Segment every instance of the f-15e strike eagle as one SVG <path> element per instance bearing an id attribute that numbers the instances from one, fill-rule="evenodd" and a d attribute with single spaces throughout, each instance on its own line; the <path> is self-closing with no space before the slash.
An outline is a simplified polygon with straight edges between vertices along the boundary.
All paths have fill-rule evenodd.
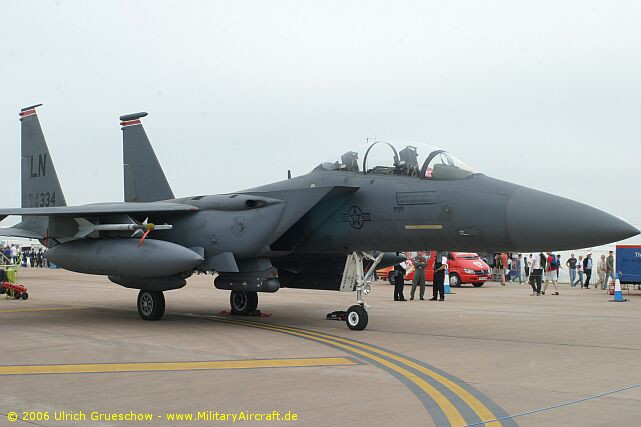
<path id="1" fill-rule="evenodd" d="M 384 255 L 372 256 L 372 251 L 427 250 L 485 251 L 489 249 L 524 252 L 551 249 L 559 250 L 590 247 L 624 239 L 640 233 L 627 223 L 590 206 L 476 173 L 448 152 L 427 146 L 377 141 L 320 165 L 305 175 L 234 193 L 175 198 L 141 123 L 147 112 L 120 116 L 123 136 L 124 202 L 67 206 L 38 118 L 35 105 L 21 110 L 22 167 L 22 209 L 0 209 L 0 220 L 11 214 L 23 216 L 20 224 L 0 229 L 0 235 L 39 239 L 48 249 L 46 257 L 60 267 L 77 272 L 108 276 L 113 283 L 140 290 L 137 303 L 140 316 L 146 320 L 159 320 L 165 312 L 164 291 L 181 288 L 193 271 L 209 271 L 217 273 L 214 283 L 217 289 L 230 290 L 231 309 L 234 314 L 247 314 L 257 309 L 259 292 L 277 292 L 281 287 L 357 291 L 357 304 L 349 308 L 345 319 L 350 329 L 364 329 L 369 321 L 363 296 L 368 292 L 362 265 L 366 255 L 372 260 L 369 274 Z"/>

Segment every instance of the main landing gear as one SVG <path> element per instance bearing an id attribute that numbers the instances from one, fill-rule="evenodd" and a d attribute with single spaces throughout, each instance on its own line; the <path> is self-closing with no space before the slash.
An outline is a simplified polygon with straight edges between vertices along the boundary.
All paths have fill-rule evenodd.
<path id="1" fill-rule="evenodd" d="M 360 252 L 355 252 L 347 256 L 341 283 L 340 291 L 345 292 L 351 292 L 356 291 L 357 300 L 357 304 L 352 306 L 345 312 L 335 312 L 328 315 L 327 319 L 345 320 L 347 327 L 352 330 L 363 330 L 367 327 L 368 321 L 368 314 L 367 310 L 369 307 L 364 300 L 365 296 L 371 292 L 371 279 L 376 268 L 384 256 L 382 252 L 376 256 L 370 253 Z M 368 258 L 372 263 L 366 273 L 364 273 L 363 266 L 363 261 Z"/>
<path id="2" fill-rule="evenodd" d="M 148 320 L 152 321 L 159 320 L 163 317 L 165 309 L 165 301 L 163 291 L 140 290 L 137 301 L 138 313 L 143 320 Z"/>
<path id="3" fill-rule="evenodd" d="M 137 302 L 138 313 L 143 320 L 148 320 L 152 321 L 159 320 L 163 317 L 165 309 L 165 301 L 163 291 L 140 290 L 138 295 Z M 230 297 L 231 312 L 235 315 L 250 315 L 256 312 L 258 304 L 258 292 L 232 291 Z"/>
<path id="4" fill-rule="evenodd" d="M 230 296 L 231 313 L 235 315 L 249 315 L 256 311 L 258 306 L 258 292 L 249 292 L 236 290 L 232 290 Z"/>

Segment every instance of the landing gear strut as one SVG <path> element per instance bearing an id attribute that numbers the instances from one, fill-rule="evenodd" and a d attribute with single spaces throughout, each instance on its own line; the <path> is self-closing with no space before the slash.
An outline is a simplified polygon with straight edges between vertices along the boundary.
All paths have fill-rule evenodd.
<path id="1" fill-rule="evenodd" d="M 384 256 L 382 252 L 375 257 L 373 254 L 362 252 L 354 252 L 347 257 L 342 279 L 341 284 L 340 291 L 347 292 L 356 291 L 357 300 L 357 304 L 352 306 L 345 312 L 338 312 L 336 317 L 342 319 L 344 314 L 344 319 L 349 329 L 354 330 L 364 330 L 368 323 L 368 314 L 367 310 L 369 307 L 364 300 L 366 295 L 371 292 L 371 279 L 378 265 Z M 363 262 L 366 258 L 373 262 L 369 269 L 364 274 L 363 266 Z"/>
<path id="2" fill-rule="evenodd" d="M 165 301 L 163 291 L 140 290 L 137 301 L 138 313 L 143 320 L 148 320 L 152 321 L 159 320 L 163 317 L 165 309 Z"/>
<path id="3" fill-rule="evenodd" d="M 230 296 L 231 313 L 235 315 L 249 315 L 257 309 L 258 303 L 258 296 L 257 292 L 248 292 L 244 291 L 232 290 Z"/>

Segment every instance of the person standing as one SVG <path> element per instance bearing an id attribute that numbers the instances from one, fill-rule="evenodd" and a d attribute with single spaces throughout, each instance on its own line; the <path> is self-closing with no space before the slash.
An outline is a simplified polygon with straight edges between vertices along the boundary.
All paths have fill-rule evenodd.
<path id="1" fill-rule="evenodd" d="M 597 273 L 599 278 L 599 282 L 597 283 L 601 284 L 602 289 L 605 289 L 605 285 L 607 281 L 606 278 L 607 266 L 606 259 L 606 255 L 602 254 L 600 260 L 597 264 Z M 599 285 L 595 284 L 595 289 L 599 289 Z"/>
<path id="2" fill-rule="evenodd" d="M 583 267 L 585 275 L 585 288 L 589 290 L 589 286 L 592 272 L 593 265 L 591 255 L 589 253 L 583 261 Z"/>
<path id="3" fill-rule="evenodd" d="M 416 287 L 420 285 L 420 290 L 419 294 L 420 300 L 424 300 L 425 288 L 425 273 L 426 261 L 418 254 L 413 260 L 414 270 L 414 274 L 412 282 L 412 286 L 410 296 L 410 300 L 414 300 Z"/>
<path id="4" fill-rule="evenodd" d="M 584 285 L 584 270 L 583 266 L 584 260 L 583 256 L 579 256 L 579 258 L 577 264 L 577 271 L 579 279 L 578 280 L 580 283 L 580 288 L 582 289 Z"/>
<path id="5" fill-rule="evenodd" d="M 510 274 L 510 280 L 512 283 L 517 276 L 520 284 L 522 284 L 522 277 L 521 273 L 522 261 L 522 254 L 518 254 L 518 256 L 514 255 L 512 259 L 511 270 L 512 268 L 513 273 Z"/>
<path id="6" fill-rule="evenodd" d="M 436 301 L 437 299 L 440 301 L 444 301 L 444 288 L 445 274 L 446 264 L 442 264 L 442 259 L 437 255 L 434 265 L 433 290 L 433 297 L 428 300 L 432 301 Z M 440 298 L 438 297 L 440 293 Z"/>
<path id="7" fill-rule="evenodd" d="M 17 245 L 11 245 L 10 253 L 11 257 L 11 264 L 17 264 L 17 262 L 18 250 Z"/>
<path id="8" fill-rule="evenodd" d="M 540 253 L 531 258 L 532 259 L 531 266 L 532 270 L 529 279 L 531 287 L 533 292 L 531 294 L 532 296 L 537 295 L 541 295 L 541 290 L 543 269 L 542 265 L 543 265 L 544 256 L 543 253 Z"/>
<path id="9" fill-rule="evenodd" d="M 404 278 L 406 271 L 403 267 L 399 264 L 394 266 L 393 276 L 394 278 L 394 301 L 406 301 L 403 294 L 404 286 Z"/>
<path id="10" fill-rule="evenodd" d="M 530 267 L 532 263 L 532 254 L 530 254 L 529 257 L 525 258 L 524 256 L 524 267 L 526 280 L 529 280 L 530 272 Z"/>
<path id="11" fill-rule="evenodd" d="M 501 285 L 504 286 L 506 285 L 505 274 L 505 269 L 507 268 L 508 260 L 507 253 L 500 253 L 497 259 L 497 267 L 500 279 Z"/>
<path id="12" fill-rule="evenodd" d="M 544 295 L 548 287 L 549 282 L 553 282 L 552 283 L 554 290 L 554 295 L 559 295 L 558 288 L 557 280 L 558 262 L 556 258 L 552 252 L 548 252 L 548 255 L 546 265 L 546 274 L 544 287 L 543 292 Z"/>
<path id="13" fill-rule="evenodd" d="M 566 261 L 566 266 L 568 267 L 570 282 L 571 287 L 575 287 L 576 286 L 577 266 L 577 260 L 574 255 L 575 254 L 571 254 L 570 258 Z"/>
<path id="14" fill-rule="evenodd" d="M 555 263 L 557 268 L 556 273 L 557 271 L 557 284 L 559 277 L 560 269 L 562 269 L 561 260 L 561 254 L 557 254 L 559 255 L 556 255 L 556 261 Z"/>
<path id="15" fill-rule="evenodd" d="M 606 261 L 606 275 L 605 282 L 603 282 L 603 289 L 607 289 L 607 282 L 610 277 L 614 282 L 615 278 L 615 274 L 614 261 L 613 251 L 609 251 L 609 254 Z"/>

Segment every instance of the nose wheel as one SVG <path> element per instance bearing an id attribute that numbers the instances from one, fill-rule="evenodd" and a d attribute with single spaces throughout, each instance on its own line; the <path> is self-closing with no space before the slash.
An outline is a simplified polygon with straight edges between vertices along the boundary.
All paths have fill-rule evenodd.
<path id="1" fill-rule="evenodd" d="M 360 305 L 353 305 L 347 310 L 346 315 L 346 323 L 349 329 L 354 330 L 363 330 L 367 327 L 368 321 L 368 314 L 364 306 Z"/>

